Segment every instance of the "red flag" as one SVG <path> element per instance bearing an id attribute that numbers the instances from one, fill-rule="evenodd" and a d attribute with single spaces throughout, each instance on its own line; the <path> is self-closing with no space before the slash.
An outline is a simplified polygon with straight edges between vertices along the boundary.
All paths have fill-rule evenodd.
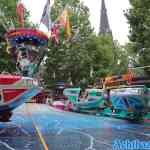
<path id="1" fill-rule="evenodd" d="M 132 69 L 130 68 L 128 68 L 128 73 L 129 77 L 128 80 L 130 84 L 131 84 L 134 77 L 134 74 Z"/>
<path id="2" fill-rule="evenodd" d="M 17 4 L 16 11 L 17 14 L 19 19 L 19 24 L 20 22 L 21 27 L 24 27 L 24 15 L 25 9 L 23 4 L 21 0 L 19 0 Z"/>
<path id="3" fill-rule="evenodd" d="M 59 34 L 60 24 L 58 22 L 54 24 L 51 29 L 51 37 L 54 42 L 58 43 L 59 41 Z"/>
<path id="4" fill-rule="evenodd" d="M 128 73 L 129 77 L 128 80 L 130 84 L 131 84 L 134 77 L 134 74 L 132 69 L 133 67 L 133 62 L 131 58 L 129 59 L 128 68 Z"/>

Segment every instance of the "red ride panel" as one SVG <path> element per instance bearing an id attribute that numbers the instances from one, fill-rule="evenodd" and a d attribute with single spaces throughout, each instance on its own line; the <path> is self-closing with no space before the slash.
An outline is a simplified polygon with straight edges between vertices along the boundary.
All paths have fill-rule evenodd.
<path id="1" fill-rule="evenodd" d="M 27 90 L 28 89 L 4 89 L 3 92 L 4 102 L 9 102 L 10 101 L 21 94 Z"/>
<path id="2" fill-rule="evenodd" d="M 20 80 L 21 78 L 21 76 L 10 75 L 6 75 L 2 74 L 0 76 L 0 85 L 3 85 L 1 84 L 6 85 L 12 84 Z"/>

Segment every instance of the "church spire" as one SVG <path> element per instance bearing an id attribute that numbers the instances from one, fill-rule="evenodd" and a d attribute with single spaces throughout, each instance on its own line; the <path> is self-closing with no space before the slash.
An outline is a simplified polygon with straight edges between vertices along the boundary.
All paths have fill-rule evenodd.
<path id="1" fill-rule="evenodd" d="M 102 0 L 101 4 L 101 8 L 100 12 L 101 10 L 100 21 L 99 34 L 111 33 L 112 35 L 112 32 L 110 28 L 107 14 L 107 10 L 105 4 L 105 0 Z"/>

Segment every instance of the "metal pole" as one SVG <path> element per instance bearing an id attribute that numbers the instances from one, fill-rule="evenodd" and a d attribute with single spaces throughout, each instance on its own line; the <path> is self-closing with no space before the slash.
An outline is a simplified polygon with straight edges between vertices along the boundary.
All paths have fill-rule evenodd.
<path id="1" fill-rule="evenodd" d="M 131 67 L 131 69 L 141 69 L 146 68 L 150 68 L 150 65 L 146 66 L 136 67 Z"/>

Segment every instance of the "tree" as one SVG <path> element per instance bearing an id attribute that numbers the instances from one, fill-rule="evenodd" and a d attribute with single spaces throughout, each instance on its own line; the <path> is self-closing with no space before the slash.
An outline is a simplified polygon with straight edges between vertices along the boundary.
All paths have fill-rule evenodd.
<path id="1" fill-rule="evenodd" d="M 114 57 L 114 61 L 112 67 L 112 74 L 114 75 L 118 75 L 127 73 L 128 69 L 129 55 L 131 55 L 130 51 L 130 47 L 128 43 L 125 45 L 121 45 L 117 42 L 119 41 L 114 41 L 114 46 L 115 48 L 113 49 Z"/>
<path id="2" fill-rule="evenodd" d="M 72 28 L 72 36 L 69 40 L 65 40 L 63 36 L 62 38 L 61 36 L 59 44 L 50 43 L 50 49 L 47 54 L 46 65 L 45 63 L 46 69 L 44 76 L 45 82 L 48 86 L 52 84 L 59 80 L 62 80 L 68 82 L 72 82 L 76 86 L 83 84 L 88 84 L 92 82 L 97 78 L 103 77 L 107 75 L 112 73 L 112 68 L 114 55 L 113 50 L 113 43 L 112 36 L 108 34 L 104 36 L 100 35 L 95 35 L 89 21 L 89 12 L 88 8 L 78 1 L 76 0 L 66 0 L 68 1 L 61 0 L 57 0 L 52 10 L 52 19 L 55 20 L 61 13 L 63 9 L 67 4 L 70 11 L 70 20 Z"/>
<path id="3" fill-rule="evenodd" d="M 92 32 L 92 31 L 89 20 L 88 21 L 89 13 L 88 8 L 83 5 L 80 1 L 76 0 L 71 0 L 67 1 L 57 0 L 53 9 L 52 10 L 52 17 L 53 21 L 61 14 L 66 5 L 67 4 L 70 11 L 69 15 L 72 28 L 71 33 L 72 37 L 68 40 L 65 40 L 61 35 L 59 44 L 51 43 L 50 47 L 50 51 L 48 53 L 46 63 L 46 71 L 44 76 L 47 84 L 51 84 L 59 80 L 62 80 L 70 82 L 70 81 L 74 83 L 76 86 L 79 82 L 81 80 L 87 76 L 86 72 L 85 63 L 87 59 L 88 61 L 88 53 L 85 48 L 85 44 L 83 43 L 88 40 L 89 36 Z M 62 31 L 61 34 L 62 35 Z"/>
<path id="4" fill-rule="evenodd" d="M 112 70 L 112 65 L 114 60 L 113 59 L 114 55 L 113 50 L 114 49 L 113 44 L 112 36 L 110 34 L 107 34 L 103 35 L 97 35 L 99 36 L 93 35 L 91 36 L 86 46 L 87 49 L 91 60 L 90 65 L 91 68 L 93 73 L 92 78 L 94 78 L 94 79 L 99 77 L 103 77 L 109 74 L 111 74 Z"/>
<path id="5" fill-rule="evenodd" d="M 132 43 L 132 49 L 136 56 L 138 56 L 139 60 L 138 60 L 141 65 L 144 66 L 150 65 L 149 61 L 150 59 L 150 10 L 150 1 L 148 0 L 130 0 L 131 8 L 126 12 L 126 16 L 130 25 L 130 35 L 129 37 Z M 150 69 L 145 69 L 145 73 L 148 75 L 150 75 Z"/>

